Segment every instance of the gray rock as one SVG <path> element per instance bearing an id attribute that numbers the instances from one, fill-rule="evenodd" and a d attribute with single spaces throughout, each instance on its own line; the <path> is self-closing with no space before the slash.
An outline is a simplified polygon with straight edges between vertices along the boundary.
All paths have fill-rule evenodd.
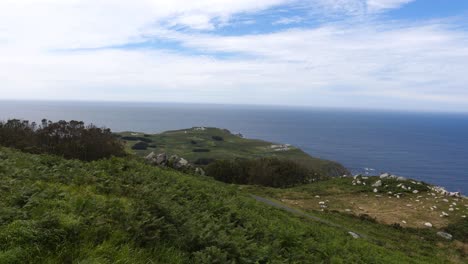
<path id="1" fill-rule="evenodd" d="M 400 176 L 396 178 L 398 182 L 399 181 L 404 181 L 408 180 L 404 177 Z"/>
<path id="2" fill-rule="evenodd" d="M 380 180 L 376 181 L 373 185 L 372 183 L 372 187 L 381 187 L 382 186 L 382 182 L 383 181 Z"/>
<path id="3" fill-rule="evenodd" d="M 156 154 L 153 152 L 150 153 L 150 154 L 145 157 L 145 161 L 150 164 L 153 165 L 157 165 L 156 160 Z"/>
<path id="4" fill-rule="evenodd" d="M 189 165 L 189 162 L 183 158 L 179 158 L 175 163 L 174 166 L 177 168 L 181 168 L 185 167 Z"/>
<path id="5" fill-rule="evenodd" d="M 355 239 L 357 239 L 361 237 L 357 234 L 353 232 L 349 231 L 348 234 L 349 234 Z"/>
<path id="6" fill-rule="evenodd" d="M 448 240 L 450 240 L 454 237 L 450 234 L 445 232 L 440 231 L 436 233 L 438 234 L 437 235 Z"/>
<path id="7" fill-rule="evenodd" d="M 162 154 L 158 154 L 156 158 L 156 164 L 159 165 L 165 165 L 167 162 L 167 157 L 166 153 L 160 153 Z"/>

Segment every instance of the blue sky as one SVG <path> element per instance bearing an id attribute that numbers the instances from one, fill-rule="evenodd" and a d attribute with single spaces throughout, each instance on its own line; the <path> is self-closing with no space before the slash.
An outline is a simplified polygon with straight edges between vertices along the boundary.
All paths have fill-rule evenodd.
<path id="1" fill-rule="evenodd" d="M 84 0 L 65 1 L 55 0 L 5 0 L 0 2 L 0 99 L 136 101 L 247 104 L 264 104 L 321 107 L 341 107 L 377 109 L 468 112 L 468 8 L 468 1 L 453 0 L 236 0 L 163 1 L 159 0 L 104 0 L 100 1 Z"/>

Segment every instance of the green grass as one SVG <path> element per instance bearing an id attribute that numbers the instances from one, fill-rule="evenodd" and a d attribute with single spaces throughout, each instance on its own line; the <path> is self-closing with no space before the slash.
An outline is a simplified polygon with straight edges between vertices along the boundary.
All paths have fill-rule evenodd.
<path id="1" fill-rule="evenodd" d="M 414 184 L 407 180 L 404 184 L 420 191 L 417 195 L 397 187 L 401 182 L 393 180 L 384 180 L 380 193 L 374 193 L 371 185 L 351 185 L 353 178 L 332 178 L 327 180 L 291 188 L 280 189 L 256 186 L 238 186 L 242 191 L 269 198 L 312 215 L 345 227 L 366 236 L 372 241 L 387 248 L 402 252 L 408 255 L 435 255 L 448 257 L 453 263 L 466 263 L 468 259 L 468 253 L 466 241 L 466 228 L 468 221 L 461 215 L 468 215 L 468 198 L 448 198 L 449 203 L 443 202 L 441 197 L 438 204 L 425 184 Z M 392 217 L 398 216 L 405 217 L 407 224 L 399 222 L 383 224 L 386 216 L 378 213 L 388 206 L 393 206 L 396 210 L 391 213 Z M 398 209 L 398 206 L 405 208 L 408 203 L 414 203 L 418 199 L 425 203 L 432 204 L 437 204 L 438 208 L 434 211 L 429 210 L 429 206 L 408 210 L 406 215 Z M 448 241 L 436 235 L 437 232 L 447 230 L 459 240 Z M 417 219 L 423 219 L 434 224 L 441 224 L 432 228 L 425 228 Z M 396 189 L 401 195 L 401 199 L 388 199 L 387 190 L 395 193 Z M 449 205 L 455 199 L 461 210 L 452 212 L 448 211 Z M 364 211 L 354 210 L 350 205 L 355 202 L 366 209 Z M 327 201 L 328 208 L 320 210 L 319 201 Z M 450 217 L 442 218 L 439 215 L 442 210 L 450 213 Z M 367 183 L 372 183 L 379 179 L 378 177 L 368 177 Z M 346 212 L 346 208 L 352 208 L 350 212 Z M 391 201 L 391 205 L 386 205 L 387 201 Z"/>
<path id="2" fill-rule="evenodd" d="M 149 148 L 145 151 L 133 150 L 131 148 L 137 141 L 127 141 L 127 147 L 128 151 L 143 156 L 149 154 L 152 150 L 156 153 L 162 153 L 175 154 L 185 158 L 192 163 L 201 158 L 206 159 L 217 159 L 215 160 L 241 158 L 252 159 L 264 157 L 274 157 L 292 160 L 317 171 L 325 176 L 340 176 L 349 172 L 341 165 L 335 162 L 312 157 L 296 147 L 291 147 L 286 151 L 275 151 L 271 146 L 278 143 L 273 143 L 260 140 L 246 139 L 230 133 L 229 131 L 215 128 L 206 128 L 206 130 L 197 130 L 192 128 L 183 130 L 169 131 L 160 134 L 146 135 L 146 138 L 151 139 L 156 148 Z M 122 136 L 135 136 L 133 132 L 126 132 L 118 134 Z M 193 149 L 205 149 L 210 152 L 194 152 Z M 221 141 L 212 139 L 217 136 L 224 139 Z M 142 137 L 145 135 L 138 132 L 138 136 Z"/>
<path id="3" fill-rule="evenodd" d="M 116 158 L 88 163 L 43 155 L 31 155 L 0 147 L 0 263 L 448 263 L 451 259 L 451 250 L 447 253 L 427 241 L 419 241 L 422 249 L 412 252 L 362 239 L 353 239 L 345 231 L 307 220 L 257 202 L 237 186 L 224 184 L 208 178 L 148 166 L 134 158 Z"/>

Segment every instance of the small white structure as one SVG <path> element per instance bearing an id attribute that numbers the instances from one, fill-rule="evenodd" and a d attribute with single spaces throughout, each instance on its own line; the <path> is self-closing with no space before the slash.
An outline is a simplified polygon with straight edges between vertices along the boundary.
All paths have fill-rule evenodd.
<path id="1" fill-rule="evenodd" d="M 291 146 L 290 144 L 277 144 L 269 146 L 275 151 L 286 151 L 290 150 Z"/>

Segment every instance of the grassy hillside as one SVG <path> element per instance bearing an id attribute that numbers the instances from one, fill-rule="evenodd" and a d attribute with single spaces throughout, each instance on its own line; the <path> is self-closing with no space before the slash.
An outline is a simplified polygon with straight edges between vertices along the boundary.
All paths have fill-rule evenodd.
<path id="1" fill-rule="evenodd" d="M 159 153 L 165 152 L 171 154 L 176 154 L 194 163 L 198 160 L 247 158 L 274 157 L 293 160 L 310 168 L 314 169 L 323 175 L 330 176 L 340 176 L 349 172 L 341 165 L 335 162 L 312 157 L 296 147 L 290 146 L 283 148 L 277 143 L 273 143 L 260 140 L 246 139 L 236 135 L 231 134 L 229 131 L 215 128 L 211 128 L 201 129 L 193 128 L 183 130 L 169 131 L 159 134 L 147 135 L 139 133 L 129 132 L 119 133 L 123 138 L 132 139 L 127 141 L 128 150 L 143 156 L 148 154 L 152 151 Z M 142 139 L 148 142 L 149 148 L 146 150 L 133 150 L 130 148 Z"/>
<path id="2" fill-rule="evenodd" d="M 148 166 L 135 159 L 116 158 L 87 163 L 50 156 L 26 154 L 0 147 L 0 263 L 329 263 L 444 263 L 458 259 L 454 250 L 436 246 L 435 242 L 422 240 L 410 240 L 421 246 L 419 251 L 399 250 L 367 239 L 354 239 L 344 230 L 307 220 L 257 202 L 237 186 L 220 183 L 205 177 L 190 175 Z"/>

